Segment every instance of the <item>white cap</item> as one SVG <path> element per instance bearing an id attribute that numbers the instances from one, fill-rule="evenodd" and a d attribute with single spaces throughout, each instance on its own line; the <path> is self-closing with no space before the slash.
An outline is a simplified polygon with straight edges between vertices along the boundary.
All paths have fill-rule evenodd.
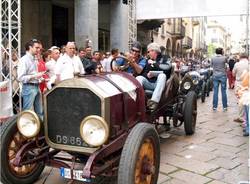
<path id="1" fill-rule="evenodd" d="M 51 51 L 55 49 L 59 49 L 60 48 L 56 46 L 52 46 L 49 50 L 51 50 Z"/>

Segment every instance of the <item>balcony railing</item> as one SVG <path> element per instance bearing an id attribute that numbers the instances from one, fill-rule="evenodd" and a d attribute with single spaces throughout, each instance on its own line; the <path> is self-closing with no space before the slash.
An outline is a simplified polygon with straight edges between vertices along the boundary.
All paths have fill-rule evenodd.
<path id="1" fill-rule="evenodd" d="M 162 26 L 161 25 L 164 23 L 164 19 L 157 19 L 153 20 L 149 20 L 137 21 L 138 26 L 139 26 L 147 30 L 153 30 L 158 28 Z"/>
<path id="2" fill-rule="evenodd" d="M 199 18 L 193 18 L 192 21 L 193 26 L 196 26 L 200 24 Z"/>
<path id="3" fill-rule="evenodd" d="M 182 41 L 182 46 L 184 49 L 188 49 L 192 48 L 192 39 L 189 37 L 187 36 L 186 35 Z"/>

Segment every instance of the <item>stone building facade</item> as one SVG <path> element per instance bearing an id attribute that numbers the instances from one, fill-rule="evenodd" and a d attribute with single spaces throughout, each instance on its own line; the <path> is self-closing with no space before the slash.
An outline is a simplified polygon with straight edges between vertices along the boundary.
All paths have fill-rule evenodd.
<path id="1" fill-rule="evenodd" d="M 128 5 L 123 3 L 123 0 L 48 0 L 21 0 L 21 36 L 22 50 L 24 47 L 25 42 L 32 38 L 37 38 L 42 40 L 44 47 L 47 48 L 53 45 L 61 46 L 68 41 L 75 41 L 78 46 L 84 46 L 87 38 L 90 40 L 94 50 L 108 50 L 115 47 L 120 49 L 122 52 L 128 50 Z"/>

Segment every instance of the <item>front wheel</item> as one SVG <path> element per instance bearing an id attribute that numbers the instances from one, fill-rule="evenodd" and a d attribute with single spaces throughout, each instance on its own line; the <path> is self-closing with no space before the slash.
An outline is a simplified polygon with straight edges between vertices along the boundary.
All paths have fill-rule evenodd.
<path id="1" fill-rule="evenodd" d="M 201 95 L 201 102 L 204 103 L 205 102 L 206 94 L 206 85 L 204 80 L 202 84 Z"/>
<path id="2" fill-rule="evenodd" d="M 17 153 L 24 144 L 29 140 L 20 134 L 17 128 L 17 116 L 15 116 L 3 125 L 1 131 L 1 143 L 0 147 L 1 155 L 1 180 L 4 184 L 8 183 L 29 184 L 34 183 L 38 178 L 43 170 L 45 165 L 41 162 L 30 164 L 25 165 L 18 167 L 17 167 L 13 164 L 13 160 L 15 159 Z M 28 154 L 26 155 L 27 159 L 32 159 L 32 154 Z"/>
<path id="3" fill-rule="evenodd" d="M 160 146 L 158 134 L 151 124 L 144 123 L 139 123 L 133 128 L 128 137 L 123 148 L 120 160 L 119 168 L 118 173 L 118 184 L 156 184 L 158 179 L 160 158 Z"/>
<path id="4" fill-rule="evenodd" d="M 185 105 L 184 110 L 184 126 L 186 135 L 192 135 L 195 131 L 196 122 L 197 114 L 197 96 L 195 92 L 193 91 L 189 91 L 186 97 Z"/>

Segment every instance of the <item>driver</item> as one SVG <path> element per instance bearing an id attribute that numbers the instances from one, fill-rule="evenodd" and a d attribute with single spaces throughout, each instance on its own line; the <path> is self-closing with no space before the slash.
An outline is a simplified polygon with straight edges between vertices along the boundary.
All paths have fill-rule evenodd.
<path id="1" fill-rule="evenodd" d="M 163 91 L 165 87 L 166 79 L 170 77 L 171 69 L 171 64 L 167 59 L 167 58 L 162 55 L 161 52 L 160 46 L 156 43 L 150 43 L 147 48 L 149 57 L 150 58 L 148 61 L 146 66 L 141 75 L 136 77 L 136 78 L 141 84 L 144 88 L 148 90 L 152 90 L 153 92 L 151 99 L 148 100 L 147 105 L 150 110 L 153 111 L 157 108 L 159 102 Z"/>
<path id="2" fill-rule="evenodd" d="M 140 75 L 145 67 L 147 62 L 145 58 L 141 56 L 141 44 L 137 41 L 133 43 L 132 46 L 131 52 L 126 55 L 126 58 L 130 61 L 128 62 L 129 66 L 128 66 L 125 71 L 135 76 L 136 76 Z M 123 58 L 119 59 L 116 62 L 118 66 L 122 66 L 127 64 L 125 62 Z M 119 71 L 119 67 L 117 67 L 118 69 Z"/>

